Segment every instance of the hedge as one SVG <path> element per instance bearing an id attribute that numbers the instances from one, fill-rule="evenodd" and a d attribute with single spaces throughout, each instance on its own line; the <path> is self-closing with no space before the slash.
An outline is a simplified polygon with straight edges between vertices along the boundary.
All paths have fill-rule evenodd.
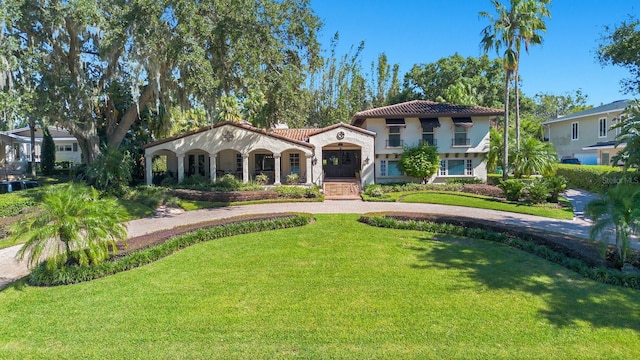
<path id="1" fill-rule="evenodd" d="M 626 174 L 618 167 L 607 166 L 558 164 L 556 174 L 564 176 L 567 180 L 567 187 L 581 189 L 597 193 L 604 193 L 610 188 L 621 182 L 627 182 L 640 184 L 640 175 L 636 170 L 631 170 Z"/>

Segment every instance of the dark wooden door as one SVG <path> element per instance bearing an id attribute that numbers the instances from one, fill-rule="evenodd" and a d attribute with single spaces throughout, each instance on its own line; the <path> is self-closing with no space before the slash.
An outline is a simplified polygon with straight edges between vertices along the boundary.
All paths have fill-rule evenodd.
<path id="1" fill-rule="evenodd" d="M 355 177 L 355 173 L 360 170 L 360 150 L 325 150 L 323 153 L 323 168 L 325 172 L 325 176 L 328 178 L 351 178 Z"/>

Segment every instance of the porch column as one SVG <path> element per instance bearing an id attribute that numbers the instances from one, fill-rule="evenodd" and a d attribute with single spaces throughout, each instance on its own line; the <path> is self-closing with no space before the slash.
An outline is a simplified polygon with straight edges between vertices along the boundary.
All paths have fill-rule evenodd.
<path id="1" fill-rule="evenodd" d="M 312 162 L 313 154 L 305 154 L 306 160 L 306 179 L 305 184 L 307 185 L 311 185 L 312 183 Z"/>
<path id="2" fill-rule="evenodd" d="M 214 182 L 218 179 L 216 178 L 217 172 L 217 153 L 209 153 L 210 165 L 210 178 L 211 182 Z"/>
<path id="3" fill-rule="evenodd" d="M 146 156 L 145 157 L 145 168 L 146 184 L 148 185 L 152 185 L 153 176 L 152 171 L 152 163 L 153 157 L 152 155 L 148 155 Z"/>
<path id="4" fill-rule="evenodd" d="M 243 170 L 243 183 L 248 183 L 249 181 L 249 154 L 244 154 L 243 152 L 242 157 L 243 165 L 242 163 Z"/>
<path id="5" fill-rule="evenodd" d="M 178 170 L 177 168 L 178 176 L 178 183 L 179 183 L 183 182 L 184 178 L 184 162 L 185 154 L 183 153 L 179 154 L 177 154 L 178 162 Z"/>
<path id="6" fill-rule="evenodd" d="M 273 154 L 275 166 L 274 175 L 274 185 L 280 185 L 281 183 L 281 154 L 279 153 L 275 153 Z"/>

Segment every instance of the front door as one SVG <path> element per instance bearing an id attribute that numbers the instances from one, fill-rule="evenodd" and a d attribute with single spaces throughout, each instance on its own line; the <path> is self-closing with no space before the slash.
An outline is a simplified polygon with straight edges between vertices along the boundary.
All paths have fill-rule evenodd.
<path id="1" fill-rule="evenodd" d="M 360 150 L 323 150 L 323 169 L 327 178 L 354 178 L 356 171 L 360 171 Z"/>

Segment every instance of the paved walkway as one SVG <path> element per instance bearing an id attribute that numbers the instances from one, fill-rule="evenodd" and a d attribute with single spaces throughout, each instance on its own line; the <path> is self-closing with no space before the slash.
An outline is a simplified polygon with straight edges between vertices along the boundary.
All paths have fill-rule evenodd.
<path id="1" fill-rule="evenodd" d="M 132 237 L 174 227 L 188 223 L 193 223 L 248 214 L 263 214 L 293 212 L 303 212 L 316 214 L 347 213 L 364 214 L 362 213 L 393 211 L 431 213 L 449 215 L 459 215 L 502 222 L 510 224 L 539 228 L 580 237 L 587 238 L 590 224 L 582 215 L 584 205 L 593 195 L 573 190 L 568 192 L 567 196 L 578 211 L 575 220 L 558 220 L 529 215 L 482 209 L 453 206 L 429 204 L 399 203 L 367 202 L 352 200 L 341 200 L 307 203 L 282 203 L 247 205 L 182 212 L 169 211 L 161 212 L 156 217 L 139 219 L 128 222 L 128 236 Z M 21 245 L 0 250 L 0 288 L 11 282 L 28 274 L 28 268 L 24 262 L 18 262 L 14 257 Z"/>

